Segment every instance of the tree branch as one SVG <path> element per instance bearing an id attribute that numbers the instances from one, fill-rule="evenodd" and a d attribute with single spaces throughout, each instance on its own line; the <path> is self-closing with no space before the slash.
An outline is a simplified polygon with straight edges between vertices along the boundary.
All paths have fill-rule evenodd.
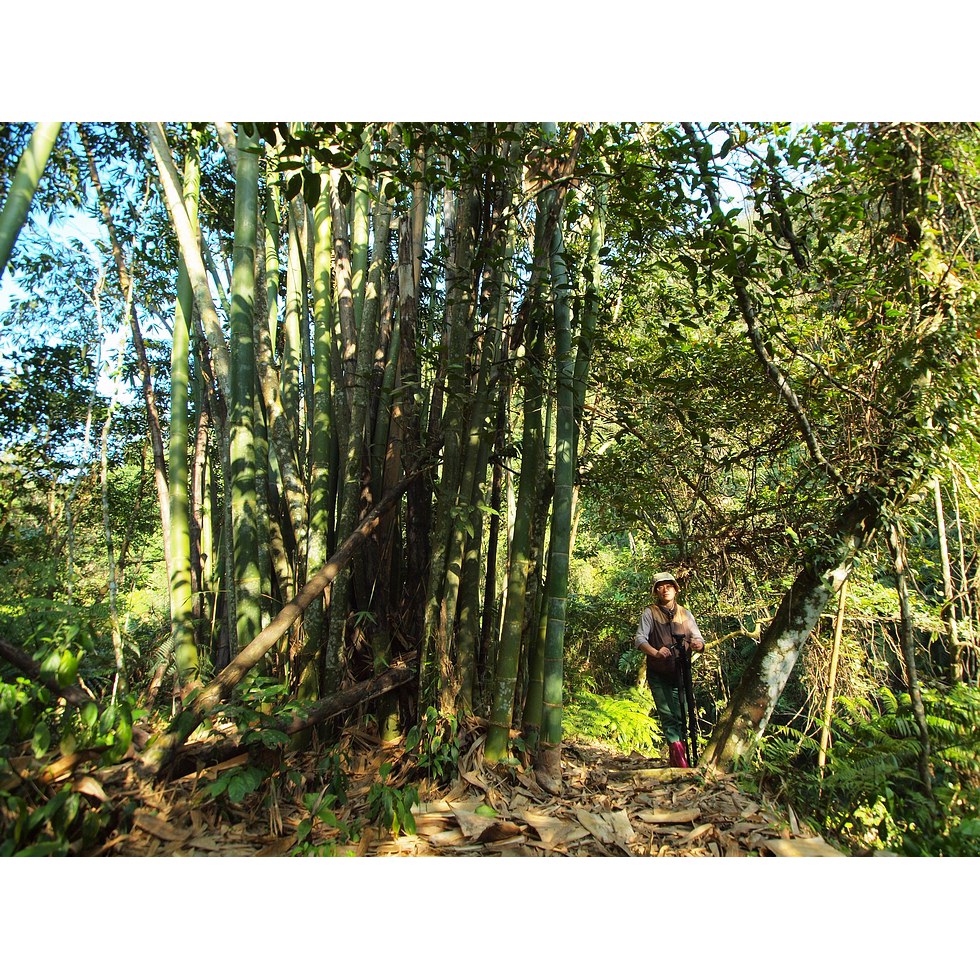
<path id="1" fill-rule="evenodd" d="M 843 486 L 844 480 L 834 466 L 824 457 L 808 419 L 787 379 L 769 356 L 759 332 L 752 302 L 746 287 L 747 278 L 742 259 L 731 245 L 726 245 L 737 270 L 732 280 L 739 308 L 746 326 L 752 347 L 761 363 L 767 376 L 785 400 L 795 418 L 812 457 L 837 486 Z M 707 164 L 701 159 L 699 149 L 702 144 L 698 139 L 690 123 L 681 123 L 698 161 L 698 167 L 704 188 L 713 212 L 718 215 L 723 215 L 714 180 L 708 171 Z"/>

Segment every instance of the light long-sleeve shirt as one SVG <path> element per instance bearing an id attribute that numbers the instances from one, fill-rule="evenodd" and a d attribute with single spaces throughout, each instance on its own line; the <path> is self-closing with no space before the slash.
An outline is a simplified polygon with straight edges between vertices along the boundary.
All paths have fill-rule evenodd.
<path id="1" fill-rule="evenodd" d="M 646 607 L 641 615 L 634 641 L 637 648 L 641 648 L 645 643 L 658 650 L 662 647 L 670 648 L 673 642 L 672 633 L 685 634 L 691 642 L 704 644 L 703 638 L 691 611 L 676 603 L 672 618 L 669 610 L 658 605 Z"/>

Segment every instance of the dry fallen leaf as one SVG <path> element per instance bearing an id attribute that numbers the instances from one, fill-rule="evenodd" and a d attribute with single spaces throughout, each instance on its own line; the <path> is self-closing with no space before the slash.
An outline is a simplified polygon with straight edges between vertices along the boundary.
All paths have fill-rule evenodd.
<path id="1" fill-rule="evenodd" d="M 467 772 L 462 774 L 462 778 L 472 785 L 485 792 L 487 792 L 489 788 L 485 782 L 484 782 L 475 771 L 473 772 Z"/>
<path id="2" fill-rule="evenodd" d="M 609 815 L 616 843 L 623 847 L 628 851 L 628 845 L 635 839 L 636 835 L 628 816 L 626 810 L 615 810 Z"/>
<path id="3" fill-rule="evenodd" d="M 467 840 L 466 836 L 457 828 L 451 828 L 431 835 L 427 838 L 431 846 L 440 847 L 456 846 L 463 843 Z"/>
<path id="4" fill-rule="evenodd" d="M 102 787 L 100 783 L 91 776 L 85 775 L 74 780 L 73 785 L 73 790 L 95 798 L 104 803 L 108 803 L 109 799 Z"/>
<path id="5" fill-rule="evenodd" d="M 677 842 L 679 846 L 691 843 L 713 829 L 713 824 L 707 823 L 698 826 L 686 834 Z"/>
<path id="6" fill-rule="evenodd" d="M 625 831 L 621 821 L 612 814 L 596 813 L 580 808 L 575 808 L 575 816 L 582 824 L 597 840 L 607 844 L 622 844 Z M 628 832 L 630 840 L 634 836 L 630 825 Z"/>
<path id="7" fill-rule="evenodd" d="M 445 830 L 449 822 L 452 818 L 452 813 L 423 813 L 415 816 L 416 833 L 421 836 L 431 836 Z"/>
<path id="8" fill-rule="evenodd" d="M 700 809 L 696 808 L 676 810 L 657 809 L 651 810 L 647 809 L 639 811 L 635 816 L 642 822 L 653 824 L 675 824 L 693 822 L 700 816 Z"/>
<path id="9" fill-rule="evenodd" d="M 522 828 L 509 821 L 494 821 L 491 825 L 482 832 L 478 838 L 480 842 L 486 843 L 501 842 L 509 840 L 513 838 L 523 838 Z"/>
<path id="10" fill-rule="evenodd" d="M 787 857 L 844 857 L 844 854 L 825 842 L 820 836 L 814 838 L 789 840 L 775 839 L 766 841 L 764 846 L 776 856 Z"/>
<path id="11" fill-rule="evenodd" d="M 534 829 L 543 843 L 552 847 L 588 836 L 589 830 L 575 822 L 554 817 L 532 811 L 524 811 L 515 815 Z"/>
<path id="12" fill-rule="evenodd" d="M 468 808 L 461 806 L 452 806 L 452 810 L 463 833 L 470 839 L 477 839 L 498 821 L 495 818 L 481 815 Z"/>
<path id="13" fill-rule="evenodd" d="M 134 817 L 133 825 L 162 840 L 175 842 L 184 841 L 191 835 L 192 831 L 188 829 L 176 828 L 160 818 L 149 814 L 137 813 Z"/>

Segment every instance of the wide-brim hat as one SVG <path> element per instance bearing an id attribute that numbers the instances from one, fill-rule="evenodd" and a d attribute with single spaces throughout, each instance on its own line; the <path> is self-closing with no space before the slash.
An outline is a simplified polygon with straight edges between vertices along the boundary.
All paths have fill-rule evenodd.
<path id="1" fill-rule="evenodd" d="M 680 591 L 680 587 L 674 575 L 670 573 L 665 572 L 663 573 L 659 573 L 654 576 L 652 587 L 655 590 L 659 585 L 665 582 L 669 582 L 674 585 L 676 590 Z"/>

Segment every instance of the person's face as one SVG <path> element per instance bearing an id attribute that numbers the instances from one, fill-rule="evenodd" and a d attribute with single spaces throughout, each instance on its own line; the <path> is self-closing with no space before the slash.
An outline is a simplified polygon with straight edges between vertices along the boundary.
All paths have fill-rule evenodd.
<path id="1" fill-rule="evenodd" d="M 656 590 L 658 601 L 664 604 L 669 604 L 673 601 L 677 591 L 673 583 L 669 582 L 662 582 L 657 585 Z"/>

